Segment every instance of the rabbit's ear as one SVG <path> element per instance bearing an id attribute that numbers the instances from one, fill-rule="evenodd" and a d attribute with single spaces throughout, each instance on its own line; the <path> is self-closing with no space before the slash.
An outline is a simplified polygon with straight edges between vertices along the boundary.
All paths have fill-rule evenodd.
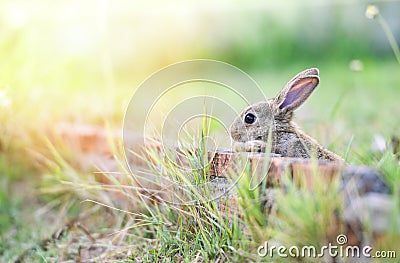
<path id="1" fill-rule="evenodd" d="M 298 108 L 308 98 L 319 83 L 319 72 L 317 68 L 313 68 L 301 72 L 297 75 L 290 81 L 286 85 L 278 95 L 275 99 L 275 101 L 279 106 L 280 109 L 284 109 L 288 111 L 292 111 Z"/>

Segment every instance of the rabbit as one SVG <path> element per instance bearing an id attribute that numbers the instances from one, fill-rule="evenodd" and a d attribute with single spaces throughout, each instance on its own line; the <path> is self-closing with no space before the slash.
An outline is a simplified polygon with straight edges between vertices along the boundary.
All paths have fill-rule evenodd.
<path id="1" fill-rule="evenodd" d="M 234 142 L 234 147 L 236 151 L 256 152 L 266 152 L 269 131 L 271 131 L 271 153 L 286 157 L 310 158 L 315 156 L 320 160 L 342 162 L 344 161 L 341 157 L 319 145 L 315 140 L 301 131 L 297 127 L 292 121 L 293 115 L 293 111 L 303 104 L 306 99 L 310 96 L 319 83 L 319 70 L 316 68 L 310 68 L 301 72 L 289 81 L 275 98 L 270 99 L 256 103 L 244 109 L 234 121 L 230 127 L 230 133 L 231 137 Z"/>

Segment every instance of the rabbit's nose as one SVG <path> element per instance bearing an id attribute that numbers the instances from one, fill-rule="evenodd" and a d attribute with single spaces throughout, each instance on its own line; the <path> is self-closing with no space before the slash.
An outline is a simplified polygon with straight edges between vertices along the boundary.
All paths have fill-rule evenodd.
<path id="1" fill-rule="evenodd" d="M 238 141 L 240 136 L 238 130 L 233 126 L 235 125 L 231 125 L 229 129 L 229 132 L 231 137 L 234 141 Z"/>
<path id="2" fill-rule="evenodd" d="M 235 129 L 231 126 L 230 125 L 229 132 L 229 133 L 233 140 L 234 138 L 235 140 L 236 134 L 236 133 Z"/>

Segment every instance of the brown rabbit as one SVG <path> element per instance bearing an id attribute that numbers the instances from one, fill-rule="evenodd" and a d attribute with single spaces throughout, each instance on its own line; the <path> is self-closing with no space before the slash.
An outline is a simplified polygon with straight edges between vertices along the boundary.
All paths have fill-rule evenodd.
<path id="1" fill-rule="evenodd" d="M 298 129 L 292 121 L 293 115 L 293 111 L 303 104 L 319 83 L 319 71 L 316 67 L 301 72 L 288 82 L 276 98 L 256 103 L 244 109 L 238 117 L 234 121 L 230 128 L 230 133 L 232 138 L 235 142 L 235 150 L 240 151 L 263 152 L 266 150 L 269 132 L 270 130 L 272 139 L 271 152 L 283 156 L 292 157 L 309 158 L 315 156 L 321 160 L 344 162 L 342 158 L 324 148 L 313 139 Z"/>

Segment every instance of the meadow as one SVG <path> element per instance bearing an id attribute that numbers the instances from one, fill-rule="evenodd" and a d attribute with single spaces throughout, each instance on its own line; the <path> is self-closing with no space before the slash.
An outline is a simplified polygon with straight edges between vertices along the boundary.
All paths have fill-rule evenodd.
<path id="1" fill-rule="evenodd" d="M 348 163 L 373 167 L 383 174 L 382 178 L 391 190 L 393 220 L 390 231 L 377 237 L 371 232 L 366 218 L 364 236 L 376 249 L 400 251 L 397 243 L 400 227 L 396 219 L 400 216 L 399 199 L 400 174 L 398 141 L 400 134 L 400 63 L 398 55 L 400 2 L 394 1 L 377 1 L 379 12 L 372 20 L 366 17 L 367 4 L 362 1 L 315 1 L 276 3 L 255 2 L 251 4 L 207 1 L 200 3 L 174 1 L 168 4 L 162 2 L 96 1 L 27 2 L 1 1 L 0 8 L 0 262 L 165 262 L 255 262 L 265 260 L 257 256 L 257 247 L 268 239 L 290 245 L 314 245 L 318 247 L 334 239 L 344 226 L 337 219 L 343 212 L 343 197 L 337 183 L 325 184 L 315 175 L 316 187 L 313 193 L 289 183 L 277 195 L 278 212 L 270 216 L 265 215 L 260 203 L 264 188 L 253 191 L 240 191 L 237 199 L 238 209 L 247 215 L 243 218 L 235 214 L 230 219 L 218 210 L 215 201 L 182 207 L 149 201 L 138 189 L 125 163 L 121 132 L 124 115 L 130 99 L 139 85 L 154 72 L 173 63 L 193 59 L 213 59 L 232 64 L 250 75 L 260 86 L 267 97 L 273 97 L 292 76 L 305 68 L 319 67 L 322 82 L 305 105 L 296 112 L 296 124 L 326 147 L 344 157 Z M 66 122 L 73 131 L 85 133 L 87 125 L 100 134 L 101 145 L 93 150 L 84 149 L 61 137 Z M 173 173 L 174 165 L 154 155 L 159 164 L 151 168 L 156 173 L 162 168 Z M 318 262 L 318 260 L 301 258 L 292 262 Z M 238 185 L 248 183 L 246 174 Z"/>

